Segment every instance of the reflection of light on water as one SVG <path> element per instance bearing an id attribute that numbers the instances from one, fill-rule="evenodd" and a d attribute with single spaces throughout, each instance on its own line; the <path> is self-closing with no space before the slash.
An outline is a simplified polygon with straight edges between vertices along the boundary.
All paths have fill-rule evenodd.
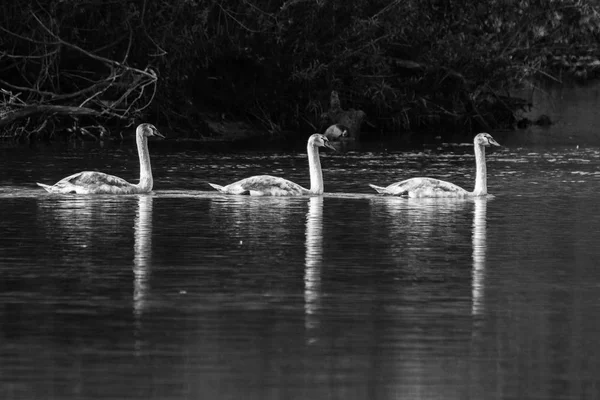
<path id="1" fill-rule="evenodd" d="M 149 195 L 140 195 L 138 199 L 138 211 L 136 215 L 134 231 L 135 238 L 134 251 L 134 265 L 133 269 L 134 277 L 133 305 L 136 333 L 136 349 L 139 350 L 139 335 L 141 328 L 141 319 L 145 306 L 146 297 L 148 289 L 148 282 L 150 270 L 151 258 L 152 213 L 152 204 L 153 198 Z"/>
<path id="2" fill-rule="evenodd" d="M 61 241 L 61 247 L 72 246 L 72 248 L 82 248 L 91 247 L 94 243 L 94 230 L 91 228 L 94 222 L 94 219 L 101 215 L 105 224 L 108 220 L 108 211 L 114 205 L 110 204 L 97 202 L 93 198 L 83 197 L 78 197 L 62 196 L 55 198 L 42 198 L 39 204 L 44 209 L 48 209 L 54 217 L 52 223 L 54 227 L 53 234 L 57 239 Z M 65 252 L 64 258 L 66 259 L 75 257 L 74 252 Z M 82 257 L 78 253 L 76 257 Z"/>
<path id="3" fill-rule="evenodd" d="M 323 219 L 323 198 L 319 196 L 310 198 L 306 222 L 306 239 L 305 270 L 304 281 L 305 287 L 304 291 L 305 305 L 305 329 L 315 328 L 318 324 L 316 313 L 320 307 L 321 277 L 321 270 L 323 255 L 322 243 L 323 237 L 322 225 Z"/>
<path id="4" fill-rule="evenodd" d="M 484 281 L 487 244 L 486 239 L 486 220 L 487 198 L 479 198 L 474 200 L 473 235 L 472 233 L 473 258 L 472 281 L 472 315 L 480 315 L 483 311 Z"/>

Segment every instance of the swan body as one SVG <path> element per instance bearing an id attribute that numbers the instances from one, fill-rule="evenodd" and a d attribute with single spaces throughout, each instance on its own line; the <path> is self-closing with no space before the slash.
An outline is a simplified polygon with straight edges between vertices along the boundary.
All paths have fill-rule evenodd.
<path id="1" fill-rule="evenodd" d="M 69 176 L 52 185 L 36 183 L 50 193 L 56 193 L 95 194 L 130 194 L 147 193 L 151 191 L 153 186 L 153 180 L 147 141 L 147 137 L 156 136 L 164 138 L 152 124 L 144 123 L 138 126 L 136 130 L 136 141 L 140 164 L 140 179 L 138 184 L 132 184 L 121 178 L 100 172 L 92 171 L 84 171 Z"/>
<path id="2" fill-rule="evenodd" d="M 324 188 L 323 180 L 318 148 L 325 147 L 335 151 L 335 148 L 330 144 L 328 139 L 323 134 L 314 134 L 308 139 L 307 148 L 310 176 L 310 189 L 307 189 L 295 183 L 283 178 L 266 175 L 262 175 L 254 176 L 240 180 L 225 186 L 209 183 L 210 186 L 222 193 L 229 194 L 260 196 L 287 196 L 318 195 L 323 194 Z"/>
<path id="3" fill-rule="evenodd" d="M 487 195 L 487 173 L 485 159 L 485 147 L 490 146 L 500 146 L 489 133 L 480 133 L 474 137 L 474 146 L 476 165 L 476 173 L 475 186 L 474 190 L 470 192 L 452 183 L 433 178 L 419 177 L 408 179 L 400 182 L 394 183 L 386 187 L 382 187 L 370 184 L 370 186 L 379 193 L 388 195 L 408 197 L 475 197 Z"/>

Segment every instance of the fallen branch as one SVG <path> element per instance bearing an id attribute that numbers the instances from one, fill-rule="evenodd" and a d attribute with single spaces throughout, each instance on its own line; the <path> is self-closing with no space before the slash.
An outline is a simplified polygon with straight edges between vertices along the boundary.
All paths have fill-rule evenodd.
<path id="1" fill-rule="evenodd" d="M 60 37 L 60 27 L 42 20 L 42 16 L 30 10 L 31 20 L 34 24 L 29 37 L 11 31 L 1 26 L 0 30 L 21 41 L 27 42 L 25 46 L 13 45 L 11 54 L 0 52 L 0 57 L 4 56 L 19 63 L 12 66 L 21 75 L 10 79 L 0 79 L 0 91 L 4 95 L 0 99 L 0 127 L 5 127 L 17 121 L 21 124 L 33 127 L 31 132 L 38 132 L 48 118 L 55 116 L 84 116 L 104 119 L 117 119 L 131 121 L 152 103 L 156 92 L 158 77 L 156 72 L 148 67 L 133 67 L 127 64 L 133 44 L 133 31 L 128 23 L 128 33 L 110 44 L 129 39 L 124 52 L 117 56 L 120 61 L 107 58 L 94 51 L 87 50 Z M 81 76 L 69 77 L 68 71 L 61 69 L 60 58 L 65 56 L 67 52 L 75 52 L 80 59 L 94 61 L 86 63 L 89 76 Z M 41 41 L 35 37 L 40 31 L 47 40 Z M 35 56 L 24 56 L 13 50 L 21 48 L 20 53 L 26 52 Z M 69 82 L 69 91 L 62 90 L 65 81 Z M 27 93 L 27 98 L 22 100 L 18 97 L 22 93 Z M 18 132 L 19 126 L 12 126 L 11 131 Z M 44 118 L 35 119 L 43 114 Z M 73 58 L 72 54 L 67 56 Z"/>
<path id="2" fill-rule="evenodd" d="M 32 105 L 13 111 L 6 113 L 0 120 L 0 128 L 20 119 L 40 114 L 61 115 L 95 116 L 99 116 L 101 114 L 97 111 L 89 108 L 82 107 L 55 105 Z"/>

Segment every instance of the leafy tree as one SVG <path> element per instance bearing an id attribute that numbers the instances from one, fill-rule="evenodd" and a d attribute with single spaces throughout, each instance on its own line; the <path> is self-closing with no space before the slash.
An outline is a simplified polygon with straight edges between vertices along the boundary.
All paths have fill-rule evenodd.
<path id="1" fill-rule="evenodd" d="M 38 133 L 58 132 L 64 128 L 91 136 L 105 134 L 104 127 L 122 127 L 142 118 L 207 135 L 206 122 L 216 118 L 248 121 L 271 133 L 322 129 L 319 118 L 328 103 L 330 91 L 337 90 L 344 104 L 366 111 L 370 128 L 382 131 L 427 130 L 442 127 L 465 131 L 513 126 L 519 109 L 526 104 L 510 95 L 512 89 L 542 78 L 560 81 L 568 75 L 586 79 L 596 77 L 599 25 L 598 0 L 490 0 L 482 3 L 465 0 L 211 0 L 148 1 L 90 0 L 46 0 L 33 3 L 18 0 L 0 5 L 0 127 L 5 135 L 25 136 Z"/>

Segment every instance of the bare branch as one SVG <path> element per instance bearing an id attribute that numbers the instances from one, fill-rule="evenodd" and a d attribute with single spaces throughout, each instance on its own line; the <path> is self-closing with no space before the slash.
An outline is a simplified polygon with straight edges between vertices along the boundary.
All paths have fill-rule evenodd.
<path id="1" fill-rule="evenodd" d="M 261 31 L 251 29 L 245 25 L 240 21 L 236 18 L 234 17 L 231 11 L 227 10 L 220 4 L 219 3 L 219 8 L 230 18 L 234 21 L 240 26 L 244 29 L 249 32 L 256 33 L 260 33 Z"/>
<path id="2" fill-rule="evenodd" d="M 44 96 L 54 97 L 58 96 L 56 94 L 52 92 L 42 91 L 37 89 L 26 87 L 13 85 L 5 81 L 0 79 L 0 84 L 5 86 L 11 89 L 26 92 L 30 92 L 38 94 Z"/>
<path id="3" fill-rule="evenodd" d="M 91 58 L 104 63 L 110 66 L 115 66 L 128 69 L 149 77 L 155 79 L 156 77 L 149 74 L 146 71 L 124 65 L 123 63 L 100 56 L 96 54 L 91 53 L 76 45 L 63 40 L 55 34 L 39 19 L 35 13 L 31 12 L 33 17 L 47 33 L 57 40 L 60 44 L 75 50 Z"/>
<path id="4" fill-rule="evenodd" d="M 55 105 L 35 105 L 33 106 L 28 106 L 5 114 L 0 120 L 0 127 L 7 125 L 17 120 L 39 114 L 45 114 L 82 115 L 97 116 L 101 114 L 94 110 L 89 108 Z"/>
<path id="5" fill-rule="evenodd" d="M 27 37 L 20 35 L 9 30 L 0 25 L 0 30 L 10 35 L 20 39 L 26 41 L 33 43 L 47 45 L 57 45 L 61 43 L 59 42 L 51 42 L 39 40 L 37 40 Z"/>

